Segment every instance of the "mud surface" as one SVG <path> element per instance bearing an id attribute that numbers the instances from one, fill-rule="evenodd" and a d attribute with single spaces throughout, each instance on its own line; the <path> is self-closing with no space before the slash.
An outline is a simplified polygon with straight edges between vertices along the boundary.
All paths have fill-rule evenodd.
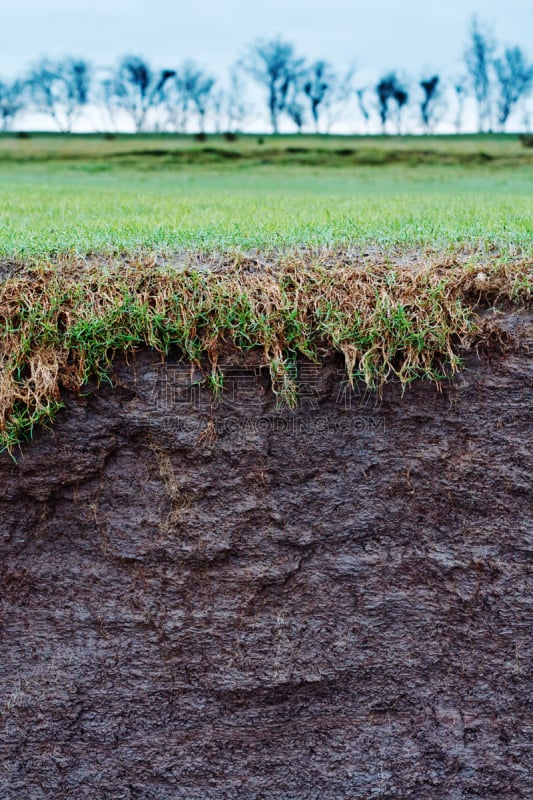
<path id="1" fill-rule="evenodd" d="M 300 367 L 301 400 L 295 412 L 277 410 L 264 376 L 250 369 L 228 370 L 225 393 L 215 407 L 183 366 L 164 366 L 148 351 L 129 364 L 117 362 L 116 387 L 68 400 L 53 431 L 39 434 L 16 463 L 0 456 L 0 797 L 4 799 L 289 800 L 532 798 L 533 782 L 528 763 L 531 741 L 531 554 L 533 524 L 531 401 L 533 366 L 526 335 L 523 349 L 469 358 L 467 371 L 440 393 L 428 385 L 414 384 L 403 397 L 396 386 L 386 387 L 382 401 L 349 392 L 338 363 Z"/>

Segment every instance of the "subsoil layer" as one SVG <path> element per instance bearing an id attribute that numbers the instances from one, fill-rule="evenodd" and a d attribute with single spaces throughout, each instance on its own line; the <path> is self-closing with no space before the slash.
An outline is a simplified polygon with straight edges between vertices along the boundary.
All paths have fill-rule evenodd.
<path id="1" fill-rule="evenodd" d="M 533 780 L 528 764 L 531 741 L 531 550 L 533 542 L 532 317 L 523 312 L 502 317 L 501 326 L 522 333 L 520 346 L 468 355 L 466 370 L 443 388 L 417 381 L 406 390 L 386 383 L 381 399 L 346 385 L 342 363 L 332 358 L 318 367 L 300 363 L 301 396 L 296 410 L 278 409 L 263 370 L 229 369 L 225 392 L 218 401 L 204 393 L 191 369 L 146 350 L 115 363 L 114 387 L 70 396 L 52 431 L 43 431 L 13 459 L 0 455 L 0 795 L 4 800 L 156 798 L 160 800 L 352 800 L 359 798 L 481 799 L 532 798 Z"/>

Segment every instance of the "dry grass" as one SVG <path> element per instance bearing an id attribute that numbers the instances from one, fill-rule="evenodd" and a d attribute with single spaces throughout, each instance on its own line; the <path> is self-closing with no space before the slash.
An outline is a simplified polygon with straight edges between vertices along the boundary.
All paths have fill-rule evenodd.
<path id="1" fill-rule="evenodd" d="M 500 263 L 482 268 L 458 262 L 450 257 L 447 262 L 362 263 L 338 252 L 281 254 L 267 266 L 252 257 L 234 256 L 210 265 L 211 269 L 160 267 L 149 259 L 127 264 L 95 265 L 87 262 L 45 266 L 21 271 L 0 285 L 0 435 L 3 446 L 11 451 L 40 422 L 52 418 L 61 406 L 62 389 L 77 391 L 92 378 L 107 379 L 114 353 L 149 346 L 165 354 L 172 347 L 180 350 L 184 358 L 207 366 L 208 382 L 219 391 L 221 376 L 217 366 L 222 351 L 260 349 L 270 370 L 273 390 L 290 405 L 295 400 L 289 366 L 300 354 L 317 361 L 329 349 L 343 353 L 350 378 L 377 389 L 387 380 L 396 379 L 404 384 L 416 378 L 435 380 L 458 369 L 461 349 L 472 345 L 481 332 L 473 309 L 500 302 L 530 303 L 532 280 L 532 263 Z"/>

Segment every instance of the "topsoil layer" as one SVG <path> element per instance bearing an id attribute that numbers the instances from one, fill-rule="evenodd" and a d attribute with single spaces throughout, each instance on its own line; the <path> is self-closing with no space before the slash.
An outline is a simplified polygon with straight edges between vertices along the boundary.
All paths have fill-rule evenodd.
<path id="1" fill-rule="evenodd" d="M 115 387 L 69 398 L 52 431 L 40 432 L 15 462 L 6 455 L 0 456 L 0 796 L 3 800 L 156 798 L 160 800 L 347 800 L 377 798 L 514 800 L 533 797 L 533 779 L 527 763 L 531 732 L 531 553 L 533 530 L 531 391 L 533 383 L 532 319 L 523 314 L 502 319 L 502 325 L 523 330 L 522 347 L 469 356 L 466 371 L 439 392 L 434 386 L 416 382 L 403 395 L 396 385 L 385 385 L 382 398 L 350 391 L 342 363 L 299 364 L 300 402 L 294 412 L 277 408 L 264 373 L 251 367 L 227 370 L 226 391 L 215 404 L 187 366 L 161 361 L 149 350 L 116 364 Z"/>

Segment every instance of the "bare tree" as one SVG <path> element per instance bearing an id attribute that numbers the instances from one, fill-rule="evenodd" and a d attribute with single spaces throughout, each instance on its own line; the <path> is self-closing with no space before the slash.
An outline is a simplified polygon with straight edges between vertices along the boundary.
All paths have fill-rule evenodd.
<path id="1" fill-rule="evenodd" d="M 423 93 L 423 97 L 420 103 L 420 110 L 423 128 L 426 134 L 430 133 L 433 129 L 436 122 L 436 118 L 438 109 L 438 102 L 440 95 L 440 79 L 438 75 L 434 75 L 431 77 L 420 81 L 420 86 Z"/>
<path id="2" fill-rule="evenodd" d="M 379 113 L 383 131 L 386 132 L 386 126 L 387 122 L 390 117 L 390 101 L 396 102 L 396 119 L 397 133 L 401 134 L 402 113 L 409 100 L 409 95 L 407 90 L 400 81 L 396 73 L 392 72 L 382 78 L 376 86 L 376 92 L 378 100 Z"/>
<path id="3" fill-rule="evenodd" d="M 365 97 L 367 92 L 367 87 L 361 87 L 355 90 L 356 95 L 358 108 L 361 115 L 364 121 L 365 128 L 365 132 L 368 133 L 368 128 L 370 117 L 370 113 L 367 106 Z"/>
<path id="4" fill-rule="evenodd" d="M 478 114 L 478 131 L 482 132 L 491 127 L 491 68 L 495 46 L 492 34 L 479 22 L 478 18 L 474 17 L 471 24 L 470 35 L 470 40 L 465 53 L 465 62 L 477 104 Z"/>
<path id="5" fill-rule="evenodd" d="M 320 127 L 319 123 L 321 114 L 323 108 L 331 98 L 337 83 L 336 76 L 328 62 L 321 60 L 317 60 L 311 64 L 304 74 L 303 91 L 308 100 L 312 119 L 314 124 L 315 132 L 319 133 Z"/>
<path id="6" fill-rule="evenodd" d="M 192 109 L 192 104 L 190 94 L 188 90 L 189 81 L 188 72 L 188 65 L 186 61 L 182 66 L 177 69 L 174 77 L 166 84 L 163 99 L 163 104 L 166 112 L 167 124 L 172 130 L 182 133 L 187 131 Z"/>
<path id="7" fill-rule="evenodd" d="M 454 88 L 456 103 L 455 126 L 456 134 L 460 133 L 462 126 L 465 101 L 467 92 L 464 78 L 457 78 L 454 83 Z"/>
<path id="8" fill-rule="evenodd" d="M 166 84 L 175 74 L 174 70 L 166 69 L 154 72 L 151 68 L 142 58 L 135 56 L 126 56 L 121 61 L 111 86 L 116 101 L 116 105 L 128 114 L 132 121 L 136 132 L 140 132 L 146 129 L 149 113 L 162 103 Z"/>
<path id="9" fill-rule="evenodd" d="M 116 83 L 115 78 L 106 71 L 101 79 L 97 82 L 96 99 L 98 106 L 104 111 L 103 120 L 104 130 L 116 131 L 118 127 L 116 117 L 119 110 L 116 93 Z"/>
<path id="10" fill-rule="evenodd" d="M 286 113 L 295 125 L 299 134 L 301 133 L 306 119 L 306 110 L 304 104 L 304 96 L 302 88 L 298 81 L 293 81 L 289 90 L 286 106 Z"/>
<path id="11" fill-rule="evenodd" d="M 303 60 L 295 56 L 294 45 L 277 38 L 269 41 L 259 41 L 253 47 L 245 64 L 247 70 L 255 80 L 267 90 L 267 101 L 271 124 L 273 132 L 278 133 L 280 115 L 287 110 L 293 83 L 297 81 L 303 69 Z"/>
<path id="12" fill-rule="evenodd" d="M 353 99 L 354 89 L 353 81 L 355 69 L 352 65 L 343 76 L 339 76 L 335 82 L 332 91 L 327 93 L 322 104 L 321 114 L 323 131 L 329 134 L 333 125 L 341 118 L 349 103 Z"/>
<path id="13" fill-rule="evenodd" d="M 498 122 L 503 130 L 512 111 L 521 100 L 526 97 L 533 87 L 533 64 L 528 63 L 525 54 L 519 46 L 512 48 L 506 48 L 503 57 L 495 59 L 494 66 L 498 84 L 497 106 L 498 116 Z"/>
<path id="14" fill-rule="evenodd" d="M 20 80 L 15 80 L 8 83 L 0 81 L 0 127 L 2 131 L 6 131 L 10 129 L 14 120 L 19 113 L 25 106 L 25 97 L 24 99 L 25 87 L 24 82 Z"/>
<path id="15" fill-rule="evenodd" d="M 408 104 L 409 98 L 409 94 L 406 88 L 398 83 L 395 87 L 392 98 L 396 104 L 396 115 L 397 133 L 399 136 L 402 132 L 402 114 L 404 107 Z"/>
<path id="16" fill-rule="evenodd" d="M 173 73 L 173 78 L 166 87 L 164 102 L 167 114 L 167 121 L 171 128 L 183 133 L 187 131 L 193 114 L 197 115 L 199 122 L 199 129 L 201 133 L 205 132 L 206 117 L 210 107 L 220 116 L 221 111 L 219 107 L 223 99 L 215 91 L 216 80 L 206 72 L 192 60 L 185 60 Z"/>
<path id="17" fill-rule="evenodd" d="M 382 127 L 382 132 L 386 133 L 386 126 L 389 116 L 389 104 L 394 92 L 395 80 L 395 75 L 392 73 L 389 74 L 380 79 L 375 89 L 377 95 L 379 115 Z"/>
<path id="18" fill-rule="evenodd" d="M 205 129 L 206 117 L 213 94 L 213 92 L 216 82 L 215 78 L 204 72 L 202 68 L 195 65 L 194 62 L 189 62 L 188 73 L 188 78 L 186 82 L 185 91 L 189 94 L 191 105 L 198 115 L 200 133 L 205 133 Z"/>
<path id="19" fill-rule="evenodd" d="M 212 118 L 213 116 L 214 132 L 217 134 L 221 134 L 224 126 L 224 117 L 226 105 L 226 93 L 224 89 L 219 88 L 213 92 L 211 98 Z"/>
<path id="20" fill-rule="evenodd" d="M 244 88 L 238 63 L 231 68 L 229 78 L 229 86 L 226 92 L 226 108 L 227 128 L 228 132 L 234 133 L 239 130 L 247 114 L 248 109 L 244 96 Z"/>
<path id="21" fill-rule="evenodd" d="M 87 61 L 72 58 L 68 58 L 61 61 L 51 61 L 45 58 L 31 71 L 27 84 L 33 105 L 35 109 L 51 117 L 61 132 L 67 133 L 71 132 L 74 121 L 89 100 L 90 80 L 90 67 Z"/>

